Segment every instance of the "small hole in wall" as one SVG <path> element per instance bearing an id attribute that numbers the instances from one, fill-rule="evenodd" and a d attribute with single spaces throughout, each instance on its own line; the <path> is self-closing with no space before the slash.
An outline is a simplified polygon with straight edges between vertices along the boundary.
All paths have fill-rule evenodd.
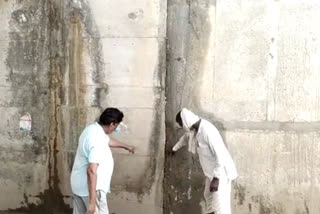
<path id="1" fill-rule="evenodd" d="M 31 131 L 31 127 L 32 121 L 31 114 L 29 113 L 27 113 L 23 115 L 20 119 L 19 128 L 20 126 L 20 131 Z"/>

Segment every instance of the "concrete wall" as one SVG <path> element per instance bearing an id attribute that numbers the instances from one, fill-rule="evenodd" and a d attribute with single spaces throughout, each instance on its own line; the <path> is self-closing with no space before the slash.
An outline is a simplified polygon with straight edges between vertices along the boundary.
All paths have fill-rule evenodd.
<path id="1" fill-rule="evenodd" d="M 0 210 L 23 211 L 35 213 L 61 213 L 70 211 L 70 192 L 69 179 L 78 137 L 85 125 L 94 121 L 104 107 L 115 106 L 124 111 L 128 130 L 114 137 L 137 147 L 136 155 L 131 155 L 119 150 L 113 150 L 116 163 L 109 200 L 111 213 L 146 213 L 191 214 L 203 212 L 203 175 L 196 155 L 192 156 L 184 149 L 174 156 L 169 156 L 169 150 L 181 134 L 174 131 L 174 115 L 183 107 L 188 107 L 210 120 L 219 128 L 236 163 L 240 177 L 234 182 L 232 197 L 234 214 L 318 214 L 320 210 L 319 204 L 320 148 L 319 120 L 320 42 L 320 31 L 317 18 L 320 11 L 320 3 L 315 0 L 306 1 L 290 0 L 271 1 L 227 0 L 172 0 L 167 2 L 160 0 L 138 0 L 134 2 L 126 0 L 75 0 L 71 1 L 53 0 L 1 0 L 0 5 L 0 94 L 1 121 L 0 126 L 0 187 L 1 191 Z M 164 164 L 164 144 L 166 140 L 166 156 Z M 166 177 L 163 182 L 163 169 Z"/>
<path id="2" fill-rule="evenodd" d="M 166 116 L 167 155 L 171 147 L 181 134 L 173 132 L 175 115 L 185 105 L 200 115 L 209 119 L 219 128 L 236 163 L 239 173 L 238 179 L 234 182 L 232 197 L 233 213 L 240 214 L 254 213 L 259 214 L 316 214 L 320 212 L 319 200 L 320 150 L 319 116 L 320 68 L 320 30 L 318 23 L 320 5 L 319 1 L 310 1 L 282 0 L 278 1 L 218 0 L 196 0 L 192 1 L 174 0 L 168 2 L 168 49 L 166 94 L 167 99 Z M 203 213 L 203 176 L 196 156 L 192 156 L 185 149 L 173 157 L 167 156 L 165 167 L 165 213 Z"/>
<path id="3" fill-rule="evenodd" d="M 112 182 L 112 193 L 109 197 L 110 213 L 140 213 L 144 211 L 148 213 L 162 213 L 162 186 L 164 151 L 164 102 L 166 1 L 137 0 L 134 4 L 127 0 L 112 1 L 98 0 L 93 1 L 79 0 L 70 1 L 54 0 L 13 0 L 0 2 L 0 15 L 2 26 L 0 33 L 0 83 L 1 97 L 0 104 L 2 120 L 1 124 L 1 147 L 0 188 L 3 196 L 0 201 L 0 210 L 25 211 L 36 213 L 68 212 L 71 199 L 69 179 L 79 135 L 86 124 L 94 122 L 104 108 L 111 106 L 120 108 L 125 114 L 124 122 L 128 126 L 128 130 L 114 137 L 136 146 L 136 155 L 131 155 L 114 149 L 115 170 Z"/>

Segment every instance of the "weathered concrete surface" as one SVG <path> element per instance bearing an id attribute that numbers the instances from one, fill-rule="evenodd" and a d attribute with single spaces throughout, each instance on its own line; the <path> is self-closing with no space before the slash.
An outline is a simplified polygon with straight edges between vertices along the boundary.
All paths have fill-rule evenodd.
<path id="1" fill-rule="evenodd" d="M 233 156 L 239 172 L 239 178 L 234 182 L 232 197 L 233 213 L 285 214 L 320 213 L 320 208 L 317 202 L 319 198 L 319 132 L 319 59 L 320 32 L 316 18 L 320 11 L 320 3 L 316 1 L 290 1 L 200 0 L 190 1 L 176 0 L 168 2 L 168 13 L 167 32 L 168 36 L 166 94 L 167 101 L 166 112 L 166 137 L 167 141 L 166 154 L 164 192 L 165 196 L 164 213 L 203 213 L 203 176 L 196 156 L 192 156 L 184 149 L 175 156 L 169 156 L 169 151 L 180 135 L 174 131 L 175 114 L 185 105 L 200 115 L 209 119 L 219 128 L 225 141 Z"/>
<path id="2" fill-rule="evenodd" d="M 67 209 L 63 202 L 63 197 L 57 186 L 59 182 L 55 173 L 57 160 L 53 157 L 54 153 L 53 144 L 57 145 L 56 137 L 53 133 L 54 125 L 48 121 L 55 118 L 54 112 L 48 110 L 53 108 L 53 95 L 54 91 L 51 84 L 50 69 L 54 59 L 50 57 L 55 51 L 49 53 L 47 47 L 49 42 L 53 42 L 50 20 L 59 6 L 56 2 L 32 1 L 25 1 L 20 3 L 16 1 L 1 1 L 0 9 L 7 12 L 1 13 L 4 27 L 1 32 L 1 41 L 2 45 L 1 54 L 1 87 L 3 91 L 3 96 L 7 98 L 2 100 L 1 105 L 3 117 L 1 140 L 1 160 L 1 188 L 6 196 L 1 198 L 0 210 L 16 209 L 22 211 L 31 210 L 36 213 L 41 210 L 48 211 L 47 206 L 52 205 L 53 198 L 59 198 L 55 203 L 58 210 Z M 20 117 L 30 112 L 32 120 L 32 130 L 19 130 Z M 44 10 L 50 6 L 51 10 Z"/>
<path id="3" fill-rule="evenodd" d="M 38 213 L 69 212 L 71 199 L 69 178 L 79 134 L 85 126 L 95 120 L 103 108 L 114 105 L 125 112 L 124 122 L 129 128 L 114 137 L 138 147 L 135 155 L 128 155 L 125 151 L 113 150 L 116 163 L 109 203 L 111 213 L 203 213 L 203 175 L 196 156 L 190 156 L 184 149 L 173 157 L 169 155 L 169 150 L 180 134 L 174 131 L 174 117 L 180 108 L 186 106 L 215 123 L 220 130 L 235 160 L 240 175 L 234 184 L 232 196 L 234 213 L 285 214 L 319 214 L 319 131 L 320 51 L 320 30 L 317 17 L 320 11 L 320 3 L 315 0 L 308 1 L 290 0 L 273 1 L 221 0 L 174 0 L 166 2 L 161 0 L 115 1 L 96 0 L 92 1 L 84 0 L 63 1 L 59 0 L 1 0 L 0 5 L 0 105 L 0 143 L 0 188 L 3 196 L 0 201 L 0 210 Z M 27 121 L 22 120 L 28 112 L 31 116 L 31 130 L 20 130 Z M 167 144 L 166 162 L 163 164 L 165 135 Z M 167 77 L 164 85 L 166 64 L 167 57 Z M 168 11 L 168 23 L 166 32 L 166 11 Z M 165 179 L 162 187 L 163 169 L 165 170 Z M 164 94 L 166 89 L 166 109 Z M 166 50 L 166 35 L 168 42 Z"/>
<path id="4" fill-rule="evenodd" d="M 70 212 L 71 194 L 69 180 L 78 138 L 85 125 L 94 122 L 104 108 L 111 106 L 117 107 L 124 111 L 126 124 L 129 129 L 114 137 L 136 146 L 136 155 L 131 155 L 115 149 L 114 156 L 116 163 L 109 204 L 111 213 L 141 213 L 141 210 L 148 210 L 152 213 L 162 213 L 162 186 L 164 151 L 164 98 L 166 1 L 150 0 L 140 0 L 133 4 L 129 1 L 96 1 L 76 0 L 72 1 L 52 0 L 34 0 L 20 1 L 0 1 L 0 17 L 3 25 L 0 31 L 0 104 L 2 120 L 1 124 L 1 153 L 0 188 L 7 197 L 0 199 L 0 210 L 9 211 L 40 213 L 57 213 Z M 31 130 L 19 130 L 19 124 L 29 123 L 19 119 L 28 113 L 32 116 Z M 133 205 L 139 207 L 136 211 L 132 210 Z"/>
<path id="5" fill-rule="evenodd" d="M 320 209 L 319 202 L 319 179 L 320 167 L 319 154 L 320 146 L 319 142 L 320 132 L 315 132 L 303 133 L 283 131 L 272 132 L 245 130 L 240 130 L 236 131 L 227 131 L 225 137 L 231 148 L 236 162 L 241 163 L 238 168 L 242 172 L 234 187 L 234 200 L 237 213 L 245 213 L 249 211 L 253 213 L 318 213 Z M 237 146 L 240 142 L 241 146 Z"/>

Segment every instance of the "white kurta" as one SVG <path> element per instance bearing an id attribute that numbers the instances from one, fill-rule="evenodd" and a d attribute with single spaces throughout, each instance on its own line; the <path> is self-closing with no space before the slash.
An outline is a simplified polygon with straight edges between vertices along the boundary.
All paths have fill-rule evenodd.
<path id="1" fill-rule="evenodd" d="M 227 178 L 230 180 L 234 180 L 237 176 L 237 171 L 234 163 L 227 149 L 219 132 L 215 126 L 206 120 L 202 119 L 196 136 L 197 146 L 196 146 L 202 168 L 205 176 L 211 180 L 215 177 L 220 178 Z M 176 151 L 188 144 L 190 138 L 193 132 L 188 132 L 184 135 L 183 135 L 173 148 L 173 151 Z"/>
<path id="2" fill-rule="evenodd" d="M 220 178 L 226 178 L 230 180 L 234 180 L 237 176 L 236 168 L 232 159 L 227 149 L 219 132 L 215 126 L 206 120 L 202 119 L 197 133 L 196 135 L 196 139 L 198 143 L 197 150 L 202 168 L 205 176 L 211 180 L 215 177 Z"/>

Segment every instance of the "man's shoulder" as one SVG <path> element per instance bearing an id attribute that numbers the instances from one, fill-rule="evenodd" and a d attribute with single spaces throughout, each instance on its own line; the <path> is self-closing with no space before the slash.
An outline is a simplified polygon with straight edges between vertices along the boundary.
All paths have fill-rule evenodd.
<path id="1" fill-rule="evenodd" d="M 85 127 L 82 132 L 80 138 L 81 139 L 85 140 L 86 139 L 89 137 L 90 138 L 92 136 L 96 136 L 99 132 L 99 128 L 98 130 L 97 124 L 93 123 L 94 124 L 90 124 Z"/>
<path id="2" fill-rule="evenodd" d="M 99 127 L 99 124 L 96 122 L 94 123 L 92 123 L 86 126 L 86 129 L 91 129 L 89 128 L 93 129 L 91 128 L 96 129 Z"/>
<path id="3" fill-rule="evenodd" d="M 100 128 L 98 123 L 93 123 L 88 125 L 87 125 L 83 131 L 84 132 L 88 133 L 92 132 L 96 132 L 99 131 L 99 128 L 102 129 Z"/>
<path id="4" fill-rule="evenodd" d="M 205 120 L 202 120 L 201 131 L 202 134 L 203 132 L 203 135 L 211 136 L 214 135 L 220 135 L 220 132 L 214 124 L 209 121 Z"/>
<path id="5" fill-rule="evenodd" d="M 209 121 L 204 119 L 201 119 L 202 127 L 207 128 L 213 129 L 217 129 L 215 125 Z"/>
<path id="6" fill-rule="evenodd" d="M 85 140 L 89 143 L 97 143 L 101 141 L 103 141 L 103 142 L 107 139 L 109 139 L 108 135 L 105 134 L 101 126 L 97 123 L 93 123 L 93 124 L 88 125 L 83 132 L 83 134 L 87 140 Z"/>

